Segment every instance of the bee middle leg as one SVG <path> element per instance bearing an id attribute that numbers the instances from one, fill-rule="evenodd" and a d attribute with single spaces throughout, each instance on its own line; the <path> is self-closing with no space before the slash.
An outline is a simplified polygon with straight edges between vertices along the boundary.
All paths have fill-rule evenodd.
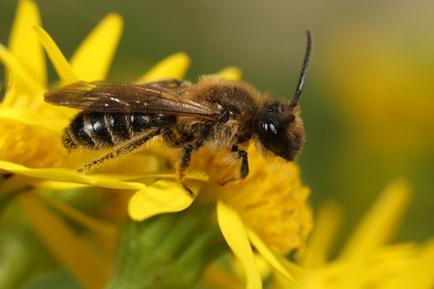
<path id="1" fill-rule="evenodd" d="M 182 152 L 180 161 L 178 165 L 178 178 L 181 182 L 185 175 L 185 173 L 189 166 L 191 161 L 191 154 L 196 150 L 203 145 L 205 139 L 203 138 L 193 141 L 194 140 L 191 136 L 183 134 L 179 135 L 170 129 L 163 129 L 162 135 L 167 144 L 173 147 L 182 147 Z"/>
<path id="2" fill-rule="evenodd" d="M 140 148 L 144 144 L 152 138 L 160 134 L 161 132 L 160 130 L 156 130 L 133 140 L 126 143 L 122 145 L 110 152 L 97 159 L 91 161 L 91 162 L 87 163 L 81 168 L 76 171 L 80 172 L 80 173 L 91 169 L 96 166 L 100 165 L 106 161 L 114 158 L 120 156 L 130 153 Z"/>
<path id="3" fill-rule="evenodd" d="M 178 169 L 178 178 L 181 180 L 185 177 L 185 173 L 190 165 L 191 161 L 191 154 L 198 149 L 203 145 L 203 141 L 198 141 L 192 144 L 186 144 L 183 146 L 181 158 Z"/>

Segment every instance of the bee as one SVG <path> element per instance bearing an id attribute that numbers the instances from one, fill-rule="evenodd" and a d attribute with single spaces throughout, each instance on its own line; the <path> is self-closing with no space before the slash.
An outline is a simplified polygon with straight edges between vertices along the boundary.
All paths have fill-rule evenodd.
<path id="1" fill-rule="evenodd" d="M 255 141 L 257 146 L 287 161 L 292 161 L 304 144 L 304 128 L 299 103 L 311 58 L 312 44 L 310 32 L 307 30 L 307 45 L 302 68 L 294 96 L 290 101 L 278 100 L 263 94 L 246 82 L 224 80 L 215 76 L 203 76 L 196 85 L 185 81 L 170 79 L 142 84 L 130 83 L 115 83 L 102 81 L 90 82 L 79 82 L 50 91 L 45 94 L 45 100 L 50 103 L 75 108 L 81 110 L 65 130 L 62 142 L 68 151 L 82 148 L 96 150 L 104 148 L 111 148 L 110 152 L 84 165 L 79 171 L 88 170 L 106 161 L 139 150 L 146 142 L 158 136 L 170 147 L 178 148 L 181 154 L 177 169 L 179 179 L 182 180 L 190 164 L 192 154 L 203 146 L 230 151 L 240 162 L 240 173 L 234 180 L 242 180 L 249 175 L 248 154 L 242 147 L 250 141 Z"/>

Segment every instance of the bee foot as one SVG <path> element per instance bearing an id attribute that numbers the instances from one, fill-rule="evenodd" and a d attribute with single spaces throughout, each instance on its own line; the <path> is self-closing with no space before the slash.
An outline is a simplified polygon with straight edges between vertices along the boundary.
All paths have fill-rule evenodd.
<path id="1" fill-rule="evenodd" d="M 183 183 L 182 184 L 183 188 L 185 189 L 191 198 L 195 198 L 196 194 L 186 185 Z"/>

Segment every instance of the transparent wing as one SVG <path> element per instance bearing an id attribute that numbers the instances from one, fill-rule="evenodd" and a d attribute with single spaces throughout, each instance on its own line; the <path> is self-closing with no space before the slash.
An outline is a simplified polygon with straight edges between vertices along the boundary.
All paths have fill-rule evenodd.
<path id="1" fill-rule="evenodd" d="M 45 100 L 53 104 L 71 107 L 84 111 L 117 113 L 163 113 L 179 115 L 194 116 L 204 118 L 216 118 L 219 112 L 216 108 L 190 100 L 182 96 L 191 85 L 183 82 L 172 80 L 167 81 L 139 84 L 116 83 L 97 81 L 99 82 L 79 82 L 50 91 L 45 94 Z"/>

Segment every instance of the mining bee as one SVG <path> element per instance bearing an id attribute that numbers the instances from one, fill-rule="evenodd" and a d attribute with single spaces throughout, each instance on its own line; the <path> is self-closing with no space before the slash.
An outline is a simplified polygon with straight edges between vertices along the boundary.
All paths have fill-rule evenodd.
<path id="1" fill-rule="evenodd" d="M 195 84 L 175 79 L 171 79 L 148 83 L 114 83 L 102 81 L 92 82 L 79 82 L 50 91 L 45 94 L 46 101 L 58 105 L 67 106 L 81 110 L 66 129 L 63 138 L 64 146 L 69 150 L 83 148 L 96 150 L 104 148 L 111 148 L 110 152 L 84 165 L 79 171 L 85 171 L 110 159 L 136 151 L 152 138 L 159 137 L 170 147 L 179 148 L 181 153 L 178 169 L 178 176 L 181 181 L 189 165 L 192 154 L 204 145 L 214 149 L 227 150 L 240 160 L 240 174 L 232 180 L 238 180 L 246 178 L 249 172 L 248 153 L 242 149 L 249 141 L 254 140 L 256 145 L 288 161 L 292 161 L 304 144 L 304 128 L 300 113 L 299 102 L 311 57 L 312 43 L 310 32 L 307 31 L 307 47 L 301 72 L 294 96 L 290 101 L 277 100 L 261 93 L 245 82 L 225 80 L 215 76 L 204 76 Z"/>

